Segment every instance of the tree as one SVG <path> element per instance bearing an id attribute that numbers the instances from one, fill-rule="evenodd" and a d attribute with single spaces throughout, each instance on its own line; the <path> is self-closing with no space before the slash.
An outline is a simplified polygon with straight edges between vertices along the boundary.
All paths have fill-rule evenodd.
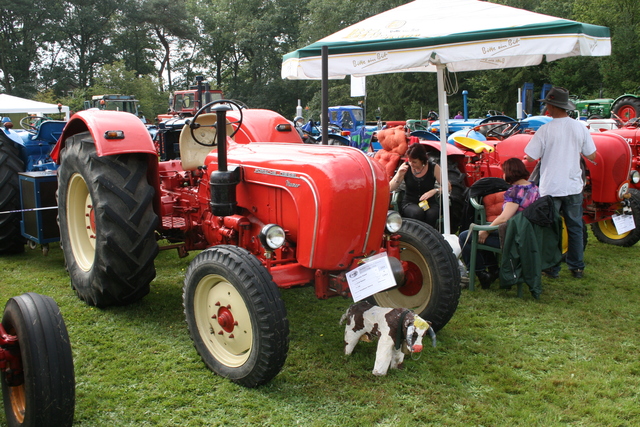
<path id="1" fill-rule="evenodd" d="M 123 94 L 135 96 L 139 103 L 139 109 L 149 120 L 161 113 L 166 113 L 168 95 L 160 91 L 157 78 L 150 75 L 142 76 L 138 76 L 135 70 L 127 70 L 123 61 L 108 65 L 104 65 L 94 78 L 95 84 L 91 89 L 87 91 L 86 97 L 88 98 L 92 95 L 109 94 Z"/>
<path id="2" fill-rule="evenodd" d="M 129 18 L 135 21 L 136 16 L 140 24 L 146 24 L 159 43 L 163 50 L 163 53 L 157 57 L 159 63 L 158 78 L 162 82 L 166 70 L 168 87 L 171 91 L 173 87 L 172 79 L 171 56 L 171 48 L 174 43 L 181 39 L 191 40 L 197 36 L 197 32 L 194 28 L 194 21 L 193 17 L 189 15 L 185 0 L 147 0 L 142 3 L 141 10 L 134 10 L 133 14 Z"/>
<path id="3" fill-rule="evenodd" d="M 20 0 L 4 0 L 0 8 L 0 69 L 2 76 L 1 84 L 5 92 L 19 96 L 32 96 L 37 90 L 37 80 L 33 77 L 37 75 L 38 51 L 46 42 L 53 42 L 62 17 L 62 0 L 35 0 L 28 2 Z"/>
<path id="4" fill-rule="evenodd" d="M 65 37 L 64 45 L 67 49 L 68 58 L 73 64 L 72 68 L 77 80 L 77 85 L 81 88 L 89 86 L 92 82 L 95 72 L 101 66 L 112 62 L 115 58 L 115 51 L 110 43 L 114 28 L 113 24 L 120 5 L 117 0 L 103 0 L 96 2 L 89 0 L 67 0 L 65 11 L 65 17 L 62 31 Z"/>
<path id="5" fill-rule="evenodd" d="M 612 55 L 601 61 L 600 71 L 606 96 L 615 97 L 626 92 L 640 92 L 640 3 L 634 0 L 585 0 L 575 3 L 575 13 L 577 18 L 592 23 L 609 27 L 612 35 Z"/>

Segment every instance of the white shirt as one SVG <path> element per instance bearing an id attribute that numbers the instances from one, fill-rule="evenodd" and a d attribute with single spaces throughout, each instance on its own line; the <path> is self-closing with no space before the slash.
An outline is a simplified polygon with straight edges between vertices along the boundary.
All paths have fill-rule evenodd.
<path id="1" fill-rule="evenodd" d="M 584 185 L 580 163 L 580 154 L 588 156 L 596 152 L 596 148 L 590 133 L 587 128 L 577 121 L 569 117 L 554 118 L 551 122 L 540 127 L 528 144 L 525 148 L 525 153 L 533 159 L 541 159 L 539 188 L 541 196 L 549 195 L 558 197 L 582 193 Z"/>

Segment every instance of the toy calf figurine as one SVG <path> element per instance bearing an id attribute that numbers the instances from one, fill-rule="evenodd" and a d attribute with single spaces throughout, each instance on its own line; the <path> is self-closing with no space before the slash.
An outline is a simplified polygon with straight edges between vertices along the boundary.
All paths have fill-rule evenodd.
<path id="1" fill-rule="evenodd" d="M 376 359 L 373 374 L 379 376 L 386 375 L 389 368 L 394 369 L 401 367 L 404 357 L 402 346 L 404 342 L 409 353 L 417 353 L 422 351 L 422 340 L 426 332 L 431 336 L 433 346 L 436 347 L 436 337 L 435 333 L 428 323 L 410 310 L 402 308 L 383 308 L 361 301 L 351 306 L 341 318 L 340 324 L 347 320 L 345 331 L 345 354 L 349 355 L 363 335 L 370 339 L 379 338 L 376 354 Z"/>

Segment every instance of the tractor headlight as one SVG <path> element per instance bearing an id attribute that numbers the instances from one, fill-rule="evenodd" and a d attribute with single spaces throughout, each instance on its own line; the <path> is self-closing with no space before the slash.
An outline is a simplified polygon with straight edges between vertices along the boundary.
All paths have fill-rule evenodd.
<path id="1" fill-rule="evenodd" d="M 400 229 L 402 225 L 402 220 L 401 216 L 398 212 L 393 210 L 389 210 L 387 214 L 386 223 L 386 230 L 390 233 L 397 233 Z"/>
<path id="2" fill-rule="evenodd" d="M 618 191 L 618 196 L 619 200 L 622 200 L 629 189 L 629 184 L 630 183 L 626 182 L 625 183 L 621 185 Z"/>
<path id="3" fill-rule="evenodd" d="M 634 170 L 630 172 L 630 181 L 634 184 L 636 184 L 640 182 L 640 172 L 636 171 L 638 170 Z"/>
<path id="4" fill-rule="evenodd" d="M 265 249 L 270 250 L 274 250 L 280 248 L 285 242 L 285 233 L 284 229 L 280 226 L 275 224 L 266 224 L 262 229 L 259 236 L 261 243 Z"/>

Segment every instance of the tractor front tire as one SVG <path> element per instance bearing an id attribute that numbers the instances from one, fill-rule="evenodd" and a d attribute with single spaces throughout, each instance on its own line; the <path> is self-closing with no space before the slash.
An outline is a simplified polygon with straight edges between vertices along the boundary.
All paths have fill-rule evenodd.
<path id="1" fill-rule="evenodd" d="M 640 98 L 631 97 L 627 96 L 622 98 L 615 102 L 612 108 L 612 112 L 616 115 L 625 123 L 634 118 L 635 117 L 640 117 Z"/>
<path id="2" fill-rule="evenodd" d="M 75 385 L 73 359 L 68 333 L 58 306 L 52 298 L 34 293 L 27 293 L 20 296 L 11 298 L 7 303 L 3 314 L 2 325 L 9 335 L 17 336 L 19 355 L 23 371 L 20 378 L 8 378 L 6 372 L 2 370 L 2 390 L 6 420 L 9 427 L 63 427 L 72 425 L 75 406 Z"/>
<path id="3" fill-rule="evenodd" d="M 58 198 L 61 242 L 71 282 L 80 299 L 91 305 L 102 307 L 113 305 L 125 305 L 139 300 L 149 292 L 149 285 L 155 276 L 154 260 L 159 250 L 155 237 L 158 219 L 152 208 L 154 189 L 147 183 L 147 157 L 141 154 L 125 154 L 101 157 L 97 156 L 94 141 L 89 132 L 84 132 L 70 137 L 61 153 L 61 165 L 58 172 L 59 185 Z"/>
<path id="4" fill-rule="evenodd" d="M 207 367 L 217 374 L 243 386 L 253 388 L 268 382 L 279 373 L 285 362 L 288 350 L 289 323 L 279 290 L 266 269 L 257 258 L 244 249 L 234 246 L 220 245 L 208 249 L 197 255 L 190 264 L 186 272 L 183 291 L 184 310 L 189 331 L 195 347 Z"/>
<path id="5" fill-rule="evenodd" d="M 422 222 L 410 219 L 403 218 L 403 224 L 399 232 L 400 236 L 400 260 L 405 266 L 405 282 L 402 286 L 378 293 L 368 299 L 371 303 L 384 307 L 413 309 L 423 319 L 432 323 L 432 327 L 437 331 L 444 327 L 452 317 L 457 308 L 461 292 L 461 279 L 457 259 L 448 243 L 441 234 L 432 227 Z"/>
<path id="6" fill-rule="evenodd" d="M 14 254 L 24 252 L 25 239 L 21 236 L 20 223 L 21 216 L 19 212 L 14 212 L 20 209 L 19 172 L 24 171 L 24 166 L 17 149 L 12 141 L 0 131 L 0 212 L 12 212 L 8 213 L 0 214 L 0 254 Z"/>
<path id="7" fill-rule="evenodd" d="M 630 189 L 629 192 L 631 195 L 630 202 L 632 213 L 636 228 L 625 233 L 619 234 L 612 219 L 605 220 L 591 224 L 592 231 L 594 235 L 600 242 L 617 246 L 628 247 L 632 246 L 640 240 L 640 191 L 634 189 Z"/>

